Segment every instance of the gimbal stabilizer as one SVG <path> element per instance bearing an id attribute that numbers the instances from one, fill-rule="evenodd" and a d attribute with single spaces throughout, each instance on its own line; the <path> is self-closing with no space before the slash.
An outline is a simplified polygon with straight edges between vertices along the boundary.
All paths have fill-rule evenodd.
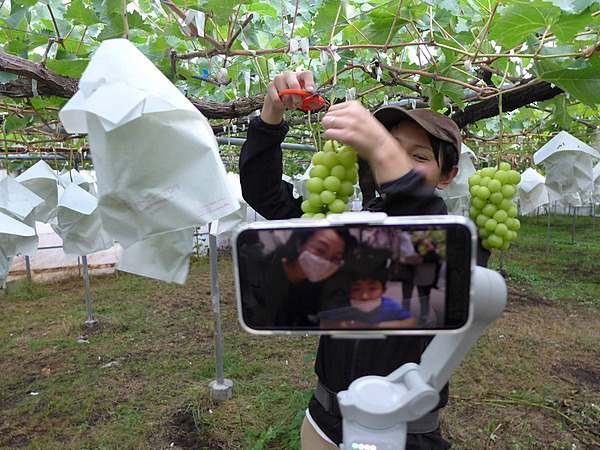
<path id="1" fill-rule="evenodd" d="M 407 423 L 421 417 L 433 409 L 439 401 L 439 392 L 488 325 L 498 318 L 504 310 L 507 297 L 507 289 L 503 277 L 493 270 L 480 267 L 476 267 L 472 275 L 470 303 L 472 321 L 468 325 L 457 333 L 436 335 L 423 354 L 419 365 L 408 362 L 386 377 L 374 376 L 366 376 L 353 381 L 348 389 L 338 393 L 338 400 L 343 419 L 343 444 L 339 445 L 342 450 L 403 450 L 406 444 Z"/>

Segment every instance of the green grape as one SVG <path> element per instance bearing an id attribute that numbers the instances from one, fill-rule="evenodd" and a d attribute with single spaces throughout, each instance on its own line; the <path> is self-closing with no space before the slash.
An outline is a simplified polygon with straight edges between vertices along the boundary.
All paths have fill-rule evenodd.
<path id="1" fill-rule="evenodd" d="M 325 179 L 328 175 L 329 177 L 329 169 L 324 165 L 316 165 L 310 170 L 309 174 L 311 178 L 316 178 L 314 177 Z"/>
<path id="2" fill-rule="evenodd" d="M 481 176 L 478 174 L 476 173 L 469 177 L 468 182 L 469 186 L 477 186 L 479 185 L 481 180 Z"/>
<path id="3" fill-rule="evenodd" d="M 508 178 L 508 182 L 509 184 L 518 185 L 521 180 L 521 175 L 515 170 L 510 170 L 507 172 Z"/>
<path id="4" fill-rule="evenodd" d="M 507 184 L 508 179 L 508 175 L 506 171 L 504 170 L 498 170 L 494 175 L 493 179 L 494 179 L 500 182 L 501 185 L 503 185 Z"/>
<path id="5" fill-rule="evenodd" d="M 492 217 L 499 223 L 503 223 L 506 221 L 508 217 L 508 213 L 506 211 L 502 210 L 499 210 L 495 212 Z"/>
<path id="6" fill-rule="evenodd" d="M 349 197 L 353 195 L 354 193 L 354 186 L 350 181 L 346 180 L 345 180 L 341 182 L 341 185 L 339 189 L 338 194 L 342 194 L 347 196 Z"/>
<path id="7" fill-rule="evenodd" d="M 511 199 L 516 193 L 516 188 L 510 184 L 506 184 L 501 187 L 501 192 L 504 198 Z"/>
<path id="8" fill-rule="evenodd" d="M 337 141 L 333 140 L 327 140 L 324 145 L 323 148 L 324 152 L 337 152 L 339 145 Z"/>
<path id="9" fill-rule="evenodd" d="M 503 188 L 503 187 L 500 181 L 496 179 L 493 179 L 489 181 L 487 187 L 491 193 L 500 192 L 501 188 Z"/>
<path id="10" fill-rule="evenodd" d="M 504 198 L 501 192 L 494 192 L 496 193 L 492 193 L 489 198 L 489 201 L 494 204 L 499 204 L 502 200 Z"/>
<path id="11" fill-rule="evenodd" d="M 496 206 L 492 204 L 488 203 L 482 208 L 481 212 L 487 216 L 490 217 L 492 217 L 497 210 Z"/>
<path id="12" fill-rule="evenodd" d="M 490 247 L 495 248 L 499 248 L 502 246 L 503 242 L 503 238 L 494 233 L 492 233 L 487 239 L 490 246 Z"/>
<path id="13" fill-rule="evenodd" d="M 337 153 L 333 152 L 325 152 L 324 156 L 323 157 L 323 164 L 326 168 L 331 169 L 336 166 L 340 164 L 340 161 L 338 156 Z"/>
<path id="14" fill-rule="evenodd" d="M 301 215 L 301 218 L 313 218 L 314 214 L 312 213 L 305 213 Z"/>
<path id="15" fill-rule="evenodd" d="M 327 190 L 323 190 L 319 195 L 322 202 L 327 205 L 333 202 L 336 198 L 335 194 L 331 191 Z"/>
<path id="16" fill-rule="evenodd" d="M 491 250 L 492 247 L 491 247 L 487 238 L 484 238 L 482 241 L 482 245 L 485 249 L 490 250 Z"/>
<path id="17" fill-rule="evenodd" d="M 320 193 L 309 193 L 307 197 L 307 200 L 313 207 L 321 209 L 323 207 L 323 203 L 320 197 Z"/>
<path id="18" fill-rule="evenodd" d="M 478 226 L 483 228 L 487 222 L 489 219 L 490 221 L 490 217 L 483 214 L 481 214 L 476 217 L 475 221 Z"/>
<path id="19" fill-rule="evenodd" d="M 358 172 L 355 168 L 351 168 L 346 170 L 346 174 L 345 178 L 346 180 L 351 182 L 354 186 L 358 180 Z"/>
<path id="20" fill-rule="evenodd" d="M 311 192 L 316 193 L 320 193 L 324 188 L 323 181 L 325 181 L 321 178 L 315 177 L 307 180 L 305 185 L 308 191 Z"/>
<path id="21" fill-rule="evenodd" d="M 497 225 L 497 221 L 492 218 L 489 218 L 485 223 L 484 227 L 485 227 L 488 231 L 493 232 L 493 231 Z"/>
<path id="22" fill-rule="evenodd" d="M 481 176 L 484 177 L 488 177 L 492 178 L 496 172 L 497 170 L 496 168 L 492 167 L 488 167 L 481 169 Z"/>
<path id="23" fill-rule="evenodd" d="M 485 186 L 480 186 L 479 190 L 477 192 L 477 198 L 479 198 L 483 200 L 487 200 L 490 196 L 491 194 L 489 189 Z"/>
<path id="24" fill-rule="evenodd" d="M 479 209 L 481 210 L 487 204 L 486 200 L 482 199 L 478 197 L 472 197 L 470 201 L 472 206 L 474 206 Z"/>
<path id="25" fill-rule="evenodd" d="M 491 233 L 491 232 L 484 228 L 478 228 L 479 233 L 482 238 L 487 238 Z"/>
<path id="26" fill-rule="evenodd" d="M 345 211 L 348 209 L 346 203 L 339 199 L 335 200 L 329 204 L 329 210 L 334 213 L 340 213 Z"/>
<path id="27" fill-rule="evenodd" d="M 345 195 L 341 194 L 338 191 L 336 198 L 337 196 L 337 199 L 341 200 L 344 204 L 348 204 L 349 200 L 349 197 Z"/>
<path id="28" fill-rule="evenodd" d="M 479 235 L 483 238 L 482 245 L 487 249 L 497 248 L 503 251 L 509 249 L 509 243 L 516 238 L 520 223 L 516 217 L 518 213 L 517 205 L 510 200 L 516 193 L 516 185 L 520 180 L 520 174 L 511 168 L 509 163 L 503 162 L 497 167 L 488 167 L 478 170 L 469 179 L 469 191 L 471 195 L 469 214 L 478 226 Z"/>
<path id="29" fill-rule="evenodd" d="M 482 213 L 482 210 L 479 209 L 474 206 L 471 206 L 469 210 L 469 214 L 472 219 L 475 219 L 478 215 Z"/>
<path id="30" fill-rule="evenodd" d="M 330 172 L 330 175 L 335 177 L 339 179 L 340 180 L 344 180 L 346 175 L 346 169 L 345 167 L 341 165 L 336 165 L 338 166 L 333 167 Z"/>
<path id="31" fill-rule="evenodd" d="M 513 203 L 510 199 L 503 198 L 501 202 L 497 205 L 498 207 L 498 209 L 500 209 L 504 210 L 508 212 Z"/>
<path id="32" fill-rule="evenodd" d="M 326 152 L 320 151 L 314 154 L 311 160 L 311 161 L 314 166 L 321 165 L 323 164 L 323 157 L 325 153 Z"/>
<path id="33" fill-rule="evenodd" d="M 346 168 L 353 168 L 355 163 L 357 163 L 357 154 L 355 150 L 348 146 L 344 146 L 339 150 L 338 154 L 340 161 L 341 165 Z"/>
<path id="34" fill-rule="evenodd" d="M 326 214 L 322 213 L 318 213 L 314 214 L 313 218 L 318 219 L 325 218 L 326 216 Z"/>
<path id="35" fill-rule="evenodd" d="M 337 192 L 341 185 L 341 183 L 340 179 L 335 176 L 331 175 L 324 179 L 323 184 L 325 189 L 332 192 Z"/>
<path id="36" fill-rule="evenodd" d="M 499 236 L 504 238 L 509 230 L 506 224 L 502 223 L 498 223 L 495 229 L 494 228 L 494 233 Z"/>
<path id="37" fill-rule="evenodd" d="M 316 213 L 320 211 L 320 208 L 313 206 L 313 204 L 308 200 L 306 200 L 302 202 L 301 206 L 301 210 L 305 213 Z"/>

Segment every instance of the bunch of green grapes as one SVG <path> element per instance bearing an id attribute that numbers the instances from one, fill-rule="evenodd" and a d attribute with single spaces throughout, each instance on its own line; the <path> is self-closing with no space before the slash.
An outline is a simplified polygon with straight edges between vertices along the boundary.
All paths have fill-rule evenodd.
<path id="1" fill-rule="evenodd" d="M 327 214 L 344 212 L 349 210 L 348 203 L 349 199 L 354 193 L 354 185 L 358 180 L 358 171 L 357 154 L 355 150 L 348 146 L 340 147 L 337 141 L 329 140 L 323 145 L 323 150 L 315 153 L 311 159 L 313 166 L 309 173 L 310 177 L 305 186 L 309 193 L 301 206 L 303 213 L 302 218 L 324 218 Z"/>
<path id="2" fill-rule="evenodd" d="M 517 204 L 511 201 L 517 191 L 516 185 L 520 182 L 521 176 L 517 171 L 512 170 L 509 163 L 504 162 L 499 164 L 499 168 L 489 167 L 478 170 L 468 179 L 471 196 L 470 216 L 475 222 L 483 239 L 482 244 L 484 248 L 489 249 L 496 248 L 504 251 L 508 249 L 510 244 L 517 236 L 517 231 L 520 227 L 520 223 L 517 218 L 518 212 Z"/>

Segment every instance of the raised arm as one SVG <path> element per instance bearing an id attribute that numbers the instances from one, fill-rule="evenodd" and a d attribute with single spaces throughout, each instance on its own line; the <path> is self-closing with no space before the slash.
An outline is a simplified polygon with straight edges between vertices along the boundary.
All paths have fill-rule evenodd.
<path id="1" fill-rule="evenodd" d="M 241 150 L 239 164 L 241 185 L 244 198 L 252 208 L 267 219 L 282 219 L 302 216 L 300 207 L 302 199 L 293 197 L 293 185 L 282 180 L 282 156 L 281 145 L 288 130 L 288 126 L 283 119 L 286 110 L 299 108 L 303 98 L 297 95 L 285 95 L 279 98 L 279 92 L 286 89 L 304 89 L 310 91 L 314 89 L 313 76 L 311 72 L 287 72 L 276 76 L 268 85 L 261 116 L 252 121 L 248 130 L 247 139 Z"/>

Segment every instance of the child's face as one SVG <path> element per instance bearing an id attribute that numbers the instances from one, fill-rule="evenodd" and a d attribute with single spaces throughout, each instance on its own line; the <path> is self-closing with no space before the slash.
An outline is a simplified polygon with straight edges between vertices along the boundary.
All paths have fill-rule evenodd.
<path id="1" fill-rule="evenodd" d="M 442 174 L 441 169 L 443 162 L 443 154 L 440 155 L 440 162 L 436 160 L 434 151 L 431 145 L 428 133 L 419 125 L 415 122 L 408 120 L 400 122 L 393 127 L 390 132 L 408 154 L 412 161 L 412 169 L 424 177 L 427 183 L 439 189 L 443 189 L 447 186 L 457 173 L 457 169 L 448 174 Z"/>
<path id="2" fill-rule="evenodd" d="M 386 291 L 385 285 L 383 285 L 380 281 L 368 279 L 356 281 L 350 285 L 349 291 L 351 300 L 358 301 L 371 301 L 380 299 Z"/>

